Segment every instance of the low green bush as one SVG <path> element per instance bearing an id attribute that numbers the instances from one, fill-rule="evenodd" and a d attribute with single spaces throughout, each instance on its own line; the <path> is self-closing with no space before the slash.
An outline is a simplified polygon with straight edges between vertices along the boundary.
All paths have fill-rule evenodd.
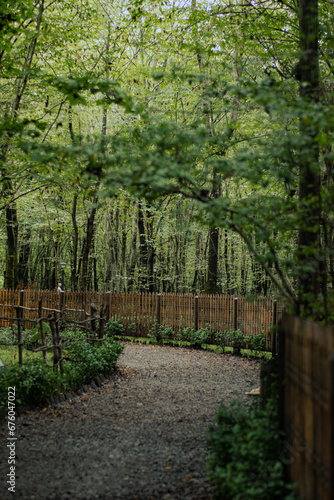
<path id="1" fill-rule="evenodd" d="M 191 340 L 191 338 L 194 332 L 194 329 L 190 327 L 187 327 L 181 326 L 179 330 L 178 337 L 179 340 L 185 342 L 190 342 Z"/>
<path id="2" fill-rule="evenodd" d="M 249 349 L 255 351 L 261 351 L 265 350 L 266 344 L 266 337 L 264 332 L 260 332 L 259 334 L 255 334 L 251 335 L 245 337 L 245 341 L 247 342 L 248 346 Z"/>
<path id="3" fill-rule="evenodd" d="M 17 329 L 16 324 L 13 329 L 10 327 L 6 327 L 0 328 L 0 342 L 8 343 L 15 342 L 17 339 Z"/>
<path id="4" fill-rule="evenodd" d="M 278 427 L 278 411 L 277 396 L 273 394 L 264 408 L 260 408 L 256 402 L 246 409 L 240 402 L 235 401 L 229 406 L 222 404 L 215 418 L 215 423 L 209 428 L 208 437 L 209 454 L 208 461 L 208 473 L 214 499 L 235 500 L 291 500 L 295 498 L 292 485 L 286 485 L 281 457 L 284 453 L 283 442 L 283 434 Z"/>
<path id="5" fill-rule="evenodd" d="M 152 327 L 148 336 L 149 338 L 158 344 L 162 344 L 163 342 L 164 341 L 173 339 L 175 335 L 172 327 L 167 325 L 162 325 L 154 324 Z"/>
<path id="6" fill-rule="evenodd" d="M 112 319 L 110 319 L 106 324 L 104 328 L 104 335 L 108 337 L 121 336 L 125 335 L 125 329 L 124 325 L 120 322 L 116 320 Z"/>
<path id="7" fill-rule="evenodd" d="M 21 366 L 16 364 L 6 372 L 0 374 L 0 407 L 4 408 L 7 403 L 7 395 L 8 387 L 15 387 L 17 404 L 32 406 L 42 404 L 55 393 L 76 389 L 81 386 L 89 383 L 98 375 L 104 372 L 111 372 L 115 367 L 119 356 L 123 350 L 123 346 L 112 338 L 107 338 L 102 342 L 92 342 L 82 339 L 68 343 L 63 353 L 67 360 L 63 362 L 63 372 L 53 370 L 52 366 L 46 365 L 42 359 L 33 360 Z M 69 338 L 71 332 L 67 332 Z"/>
<path id="8" fill-rule="evenodd" d="M 215 340 L 216 344 L 224 349 L 229 344 L 228 333 L 227 331 L 223 331 L 223 332 L 220 331 L 215 333 Z"/>
<path id="9" fill-rule="evenodd" d="M 190 336 L 190 340 L 192 347 L 199 348 L 201 348 L 203 344 L 208 344 L 210 340 L 212 333 L 212 332 L 209 327 L 206 327 L 193 332 L 192 332 Z"/>
<path id="10" fill-rule="evenodd" d="M 247 335 L 243 334 L 240 330 L 228 330 L 221 332 L 216 332 L 215 337 L 216 344 L 222 347 L 224 350 L 226 346 L 233 346 L 233 354 L 237 355 L 241 355 L 241 349 L 245 349 L 247 344 L 249 350 L 252 350 L 258 352 L 264 351 L 266 346 L 266 340 L 265 333 L 261 332 L 258 334 Z"/>
<path id="11" fill-rule="evenodd" d="M 126 334 L 130 336 L 136 336 L 137 332 L 137 327 L 136 323 L 131 323 L 126 326 Z"/>
<path id="12" fill-rule="evenodd" d="M 116 366 L 117 360 L 123 349 L 123 346 L 118 342 L 111 338 L 107 338 L 102 342 L 91 343 L 84 340 L 80 340 L 72 343 L 69 347 L 67 355 L 75 369 L 74 372 L 74 376 L 70 372 L 69 376 L 72 376 L 72 382 L 78 385 L 88 383 L 99 374 L 107 371 L 111 371 Z"/>
<path id="13" fill-rule="evenodd" d="M 6 407 L 8 387 L 15 387 L 16 401 L 18 405 L 33 405 L 42 404 L 49 397 L 59 390 L 60 385 L 58 372 L 53 371 L 49 366 L 45 364 L 42 359 L 30 361 L 26 364 L 21 366 L 17 364 L 12 367 L 0 376 L 0 406 Z"/>
<path id="14" fill-rule="evenodd" d="M 241 355 L 241 349 L 245 347 L 245 337 L 243 333 L 239 330 L 233 330 L 228 332 L 228 338 L 233 348 L 233 354 L 236 355 Z"/>

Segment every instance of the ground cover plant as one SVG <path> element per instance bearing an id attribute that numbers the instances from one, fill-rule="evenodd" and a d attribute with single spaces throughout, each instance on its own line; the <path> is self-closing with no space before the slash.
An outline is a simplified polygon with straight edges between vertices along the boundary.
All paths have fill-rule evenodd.
<path id="1" fill-rule="evenodd" d="M 24 364 L 20 366 L 17 359 L 17 346 L 8 346 L 3 357 L 3 351 L 0 351 L 8 371 L 0 373 L 0 408 L 5 407 L 7 399 L 7 391 L 9 386 L 15 386 L 17 404 L 32 406 L 44 403 L 49 398 L 58 392 L 64 392 L 78 389 L 82 385 L 90 383 L 96 377 L 102 373 L 111 372 L 115 367 L 119 356 L 123 349 L 122 345 L 111 337 L 107 337 L 102 343 L 92 339 L 87 339 L 85 332 L 66 330 L 62 333 L 63 343 L 63 357 L 62 370 L 55 370 L 52 366 L 52 353 L 48 354 L 46 364 L 40 352 L 36 353 L 24 349 Z M 35 339 L 35 331 L 27 334 L 28 344 L 31 348 L 31 335 Z M 7 337 L 12 333 L 3 332 L 2 338 Z M 39 347 L 38 338 L 34 343 L 34 347 Z"/>
<path id="2" fill-rule="evenodd" d="M 293 486 L 286 484 L 283 466 L 284 457 L 283 434 L 278 427 L 278 397 L 276 391 L 268 399 L 264 409 L 256 402 L 247 408 L 236 399 L 229 407 L 222 403 L 217 413 L 214 422 L 209 429 L 207 440 L 209 448 L 208 465 L 208 474 L 213 490 L 213 497 L 217 499 L 232 500 L 275 500 L 291 500 L 295 498 Z"/>
<path id="3" fill-rule="evenodd" d="M 107 322 L 105 330 L 108 335 L 116 335 L 118 339 L 135 340 L 138 342 L 147 343 L 168 344 L 178 346 L 197 348 L 209 348 L 215 345 L 221 348 L 216 352 L 221 352 L 232 353 L 236 355 L 247 355 L 260 356 L 266 350 L 266 336 L 265 332 L 259 332 L 258 334 L 246 335 L 239 330 L 228 330 L 215 333 L 207 326 L 196 331 L 196 330 L 190 327 L 182 327 L 176 332 L 171 326 L 154 324 L 151 329 L 147 337 L 133 337 L 125 335 L 126 329 L 124 325 L 118 321 L 112 319 Z M 136 332 L 135 324 L 130 326 L 134 335 Z"/>

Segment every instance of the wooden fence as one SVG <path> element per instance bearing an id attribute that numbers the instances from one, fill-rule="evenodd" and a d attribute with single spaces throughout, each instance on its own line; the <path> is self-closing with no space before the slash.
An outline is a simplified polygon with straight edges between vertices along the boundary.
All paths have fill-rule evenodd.
<path id="1" fill-rule="evenodd" d="M 280 357 L 283 362 L 282 368 L 283 374 L 283 392 L 281 413 L 283 417 L 283 425 L 286 432 L 286 456 L 282 456 L 282 462 L 287 465 L 290 481 L 298 483 L 300 496 L 306 500 L 334 500 L 334 328 L 324 326 L 294 317 L 284 317 L 280 333 Z"/>
<path id="2" fill-rule="evenodd" d="M 70 327 L 75 331 L 79 329 L 86 332 L 86 339 L 94 342 L 99 341 L 103 342 L 104 338 L 104 326 L 108 316 L 108 304 L 100 306 L 100 311 L 98 316 L 98 307 L 93 303 L 90 304 L 90 312 L 83 308 L 79 309 L 77 302 L 74 308 L 64 307 L 64 294 L 62 293 L 58 296 L 49 295 L 43 306 L 43 298 L 37 294 L 34 298 L 38 300 L 38 307 L 28 306 L 25 305 L 26 300 L 25 292 L 21 289 L 18 298 L 15 293 L 8 293 L 7 299 L 10 298 L 18 303 L 2 303 L 1 307 L 4 315 L 0 317 L 5 326 L 7 322 L 12 326 L 15 321 L 17 328 L 17 337 L 16 341 L 6 342 L 1 342 L 2 345 L 14 345 L 18 346 L 18 361 L 21 366 L 23 363 L 23 347 L 35 352 L 42 352 L 45 363 L 48 350 L 53 350 L 53 368 L 63 370 L 62 363 L 64 359 L 62 353 L 62 344 L 77 340 L 71 334 L 70 338 L 62 336 L 62 331 L 66 331 L 65 327 Z M 23 332 L 28 324 L 32 328 L 38 328 L 41 340 L 41 346 L 33 348 L 30 340 L 29 347 L 25 346 Z M 45 327 L 48 323 L 51 334 L 51 346 L 50 339 L 46 340 Z M 32 295 L 28 297 L 32 300 Z"/>
<path id="3" fill-rule="evenodd" d="M 234 330 L 239 329 L 245 334 L 256 334 L 260 332 L 269 332 L 272 327 L 282 315 L 282 306 L 270 298 L 256 298 L 250 303 L 243 297 L 236 297 L 224 295 L 202 295 L 196 296 L 185 294 L 168 294 L 124 292 L 73 292 L 69 291 L 61 292 L 33 290 L 24 291 L 12 290 L 0 290 L 0 327 L 10 326 L 16 318 L 16 305 L 28 309 L 24 310 L 25 327 L 34 328 L 34 320 L 38 319 L 39 307 L 59 310 L 64 317 L 70 320 L 86 319 L 86 315 L 90 315 L 92 302 L 99 309 L 103 307 L 104 311 L 108 310 L 108 316 L 123 323 L 127 328 L 132 324 L 136 325 L 138 335 L 147 336 L 154 324 L 169 325 L 176 331 L 182 326 L 198 329 L 208 326 L 214 331 Z"/>

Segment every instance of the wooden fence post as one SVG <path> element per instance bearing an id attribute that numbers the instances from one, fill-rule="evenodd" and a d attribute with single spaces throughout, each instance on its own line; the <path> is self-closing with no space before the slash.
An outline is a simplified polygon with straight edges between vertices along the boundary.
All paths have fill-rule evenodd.
<path id="1" fill-rule="evenodd" d="M 235 332 L 237 329 L 238 331 L 238 299 L 236 296 L 234 299 L 234 307 L 233 322 Z"/>
<path id="2" fill-rule="evenodd" d="M 276 326 L 277 324 L 277 300 L 274 300 L 273 305 L 273 326 Z"/>
<path id="3" fill-rule="evenodd" d="M 97 307 L 93 302 L 90 304 L 91 318 L 91 328 L 93 336 L 95 339 L 96 327 L 96 317 Z"/>
<path id="4" fill-rule="evenodd" d="M 20 306 L 22 307 L 21 312 L 22 330 L 25 330 L 25 321 L 23 321 L 24 319 L 24 308 L 23 310 L 24 302 L 24 296 L 25 292 L 22 288 L 22 290 L 20 290 Z"/>
<path id="5" fill-rule="evenodd" d="M 284 431 L 285 429 L 285 347 L 286 327 L 284 322 L 280 321 L 278 328 L 278 365 L 279 391 L 278 414 L 279 428 Z"/>
<path id="6" fill-rule="evenodd" d="M 99 327 L 98 338 L 101 339 L 103 338 L 104 328 L 104 307 L 103 303 L 100 307 Z"/>
<path id="7" fill-rule="evenodd" d="M 195 331 L 198 331 L 198 318 L 199 306 L 198 302 L 199 298 L 198 296 L 195 296 L 195 305 L 194 303 L 195 309 Z"/>
<path id="8" fill-rule="evenodd" d="M 41 300 L 40 298 L 38 307 L 39 311 L 39 318 L 41 335 L 41 339 L 42 347 L 45 347 L 46 345 L 44 327 L 43 321 L 42 302 L 42 298 Z M 43 350 L 43 354 L 44 362 L 46 363 L 47 361 L 46 350 Z"/>
<path id="9" fill-rule="evenodd" d="M 54 321 L 55 321 L 51 313 L 48 317 L 49 322 L 52 335 L 53 349 L 53 369 L 56 370 L 58 369 L 59 354 L 58 347 L 56 331 Z"/>
<path id="10" fill-rule="evenodd" d="M 54 315 L 54 320 L 55 328 L 56 338 L 58 353 L 58 361 L 61 373 L 62 371 L 63 373 L 62 358 L 62 354 L 61 339 L 60 334 L 59 321 L 57 317 L 57 313 L 55 310 Z"/>
<path id="11" fill-rule="evenodd" d="M 106 294 L 106 322 L 108 322 L 110 318 L 110 297 L 111 295 L 109 290 Z"/>
<path id="12" fill-rule="evenodd" d="M 63 317 L 64 299 L 64 290 L 60 291 L 60 328 L 62 331 L 63 327 L 62 328 L 63 321 Z"/>
<path id="13" fill-rule="evenodd" d="M 272 343 L 272 355 L 273 357 L 276 356 L 277 352 L 277 327 L 276 329 L 277 323 L 277 300 L 274 300 L 273 303 L 273 324 Z"/>
<path id="14" fill-rule="evenodd" d="M 22 329 L 23 311 L 22 306 L 23 308 L 24 298 L 24 290 L 20 290 L 19 300 L 19 304 L 16 308 L 17 319 L 18 331 L 18 344 L 19 360 L 19 364 L 22 365 L 23 363 L 22 341 Z"/>
<path id="15" fill-rule="evenodd" d="M 157 298 L 157 324 L 160 325 L 161 321 L 161 295 L 162 294 L 158 293 Z"/>

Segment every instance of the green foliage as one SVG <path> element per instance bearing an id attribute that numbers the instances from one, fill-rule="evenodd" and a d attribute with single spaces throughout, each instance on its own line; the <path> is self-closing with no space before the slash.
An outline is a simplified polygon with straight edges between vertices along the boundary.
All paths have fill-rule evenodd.
<path id="1" fill-rule="evenodd" d="M 171 326 L 154 324 L 151 329 L 149 335 L 147 336 L 158 344 L 162 344 L 164 340 L 172 340 L 175 336 L 174 330 Z"/>
<path id="2" fill-rule="evenodd" d="M 245 337 L 245 339 L 248 345 L 248 349 L 256 351 L 261 351 L 265 350 L 266 342 L 266 336 L 264 332 L 260 332 L 259 334 L 253 334 Z"/>
<path id="3" fill-rule="evenodd" d="M 125 329 L 123 324 L 117 320 L 111 319 L 109 319 L 105 326 L 104 331 L 105 336 L 109 337 L 113 337 L 116 335 L 122 336 L 125 335 Z"/>
<path id="4" fill-rule="evenodd" d="M 4 327 L 0 329 L 0 342 L 7 343 L 11 343 L 16 341 L 17 339 L 17 330 L 15 325 L 14 330 L 14 331 L 9 327 Z"/>
<path id="5" fill-rule="evenodd" d="M 227 333 L 228 338 L 230 341 L 233 348 L 233 354 L 235 355 L 239 355 L 241 354 L 241 350 L 244 346 L 245 342 L 245 338 L 243 333 L 241 331 L 237 330 L 231 331 Z"/>
<path id="6" fill-rule="evenodd" d="M 193 203 L 191 219 L 204 226 L 228 231 L 225 274 L 219 264 L 218 279 L 225 290 L 268 291 L 269 280 L 295 307 L 312 299 L 314 316 L 322 318 L 325 295 L 316 297 L 315 290 L 298 289 L 304 300 L 295 294 L 297 280 L 320 282 L 326 258 L 332 269 L 330 246 L 325 243 L 332 231 L 332 210 L 333 114 L 331 110 L 332 5 L 319 1 L 319 34 L 321 75 L 319 99 L 305 99 L 299 89 L 314 88 L 306 82 L 299 87 L 298 61 L 301 56 L 298 30 L 300 10 L 283 2 L 240 5 L 239 1 L 224 4 L 225 15 L 221 15 L 221 6 L 190 2 L 173 4 L 132 2 L 125 9 L 122 2 L 37 2 L 16 0 L 3 6 L 0 35 L 1 96 L 5 111 L 0 119 L 3 153 L 1 163 L 5 199 L 17 200 L 19 228 L 27 227 L 31 246 L 29 261 L 31 273 L 44 289 L 51 284 L 54 268 L 41 256 L 57 254 L 59 247 L 71 259 L 78 254 L 70 245 L 70 207 L 75 195 L 82 205 L 89 199 L 96 181 L 100 184 L 100 195 L 110 202 L 110 196 L 128 193 L 154 201 L 162 197 L 167 204 L 173 205 L 178 194 Z M 188 245 L 187 238 L 163 238 L 164 250 L 158 249 L 160 227 L 151 234 L 152 251 L 169 275 L 164 282 L 175 288 L 186 286 L 188 291 L 205 289 L 207 254 L 204 237 Z M 96 238 L 95 254 L 103 253 L 96 263 L 101 281 L 109 281 L 111 266 L 117 275 L 133 267 L 124 261 L 130 246 L 119 238 L 110 252 L 108 238 Z M 303 196 L 300 182 L 303 164 L 321 181 L 321 193 L 308 181 L 309 196 Z M 107 216 L 97 229 L 103 234 L 113 218 L 120 222 L 120 211 L 114 216 L 106 209 Z M 34 190 L 41 188 L 58 191 L 51 203 L 42 191 L 39 201 Z M 139 286 L 139 258 L 133 257 L 135 276 L 130 286 Z M 234 234 L 244 246 L 238 245 L 238 266 L 234 261 Z M 33 223 L 27 206 L 35 205 L 39 220 Z M 78 218 L 88 219 L 87 205 L 78 209 Z M 302 244 L 295 234 L 298 230 L 310 237 Z M 83 242 L 85 224 L 78 222 L 79 239 Z M 18 272 L 18 257 L 5 277 Z M 308 164 L 313 152 L 320 153 L 320 159 Z M 321 204 L 323 213 L 317 218 L 312 215 Z M 98 119 L 102 108 L 107 128 Z M 222 252 L 218 247 L 217 255 L 221 263 Z"/>
<path id="7" fill-rule="evenodd" d="M 41 333 L 39 328 L 35 328 L 34 330 L 29 331 L 25 331 L 23 334 L 23 344 L 25 348 L 29 350 L 34 349 L 35 349 L 40 346 L 41 346 Z"/>
<path id="8" fill-rule="evenodd" d="M 237 355 L 241 355 L 241 349 L 245 348 L 247 344 L 249 350 L 254 350 L 252 351 L 259 352 L 265 350 L 266 343 L 265 341 L 266 337 L 264 331 L 257 334 L 247 335 L 243 334 L 240 330 L 227 330 L 223 332 L 217 332 L 215 335 L 215 340 L 218 345 L 224 348 L 227 346 L 233 346 L 233 354 Z"/>
<path id="9" fill-rule="evenodd" d="M 212 332 L 208 326 L 207 327 L 194 331 L 190 334 L 190 338 L 191 346 L 197 348 L 201 348 L 203 344 L 208 344 L 210 341 L 210 337 L 211 339 Z"/>
<path id="10" fill-rule="evenodd" d="M 110 372 L 115 368 L 117 360 L 123 349 L 122 345 L 111 338 L 108 338 L 101 342 L 90 343 L 85 340 L 78 340 L 68 344 L 66 356 L 71 359 L 63 363 L 63 372 L 53 370 L 53 368 L 44 363 L 42 359 L 30 361 L 26 364 L 21 366 L 17 364 L 3 374 L 0 374 L 0 399 L 2 408 L 6 406 L 8 386 L 15 386 L 16 390 L 16 398 L 17 404 L 33 406 L 44 403 L 47 399 L 57 392 L 76 389 L 82 385 L 88 383 L 98 375 L 105 372 Z M 67 332 L 69 337 L 72 334 L 79 332 Z"/>
<path id="11" fill-rule="evenodd" d="M 228 335 L 228 331 L 224 331 L 222 332 L 220 331 L 215 333 L 215 340 L 216 344 L 224 349 L 229 343 Z"/>
<path id="12" fill-rule="evenodd" d="M 183 341 L 190 342 L 193 334 L 194 333 L 194 329 L 190 327 L 187 327 L 181 326 L 179 330 L 178 336 L 179 340 Z"/>
<path id="13" fill-rule="evenodd" d="M 222 404 L 215 418 L 215 422 L 210 428 L 208 434 L 208 444 L 210 451 L 208 459 L 208 473 L 213 489 L 214 498 L 228 500 L 275 500 L 291 500 L 295 497 L 290 486 L 285 483 L 281 458 L 283 454 L 283 433 L 278 429 L 277 402 L 277 396 L 272 396 L 264 409 L 254 403 L 251 407 L 245 408 L 240 401 L 234 401 L 229 407 Z"/>
<path id="14" fill-rule="evenodd" d="M 60 381 L 58 372 L 55 372 L 40 359 L 28 362 L 26 365 L 15 365 L 6 372 L 0 378 L 0 399 L 2 407 L 6 405 L 8 387 L 15 387 L 16 393 L 16 400 L 18 404 L 25 405 L 35 405 L 43 403 L 49 397 L 59 390 Z"/>
<path id="15" fill-rule="evenodd" d="M 87 383 L 100 373 L 112 371 L 116 365 L 117 360 L 123 349 L 122 345 L 111 338 L 107 338 L 102 342 L 93 342 L 91 343 L 84 340 L 75 341 L 70 346 L 68 350 L 68 356 L 74 368 L 70 368 L 69 376 L 72 377 L 72 382 L 78 385 Z"/>
<path id="16" fill-rule="evenodd" d="M 137 327 L 136 323 L 131 323 L 126 326 L 126 333 L 131 336 L 135 336 L 137 332 Z"/>

